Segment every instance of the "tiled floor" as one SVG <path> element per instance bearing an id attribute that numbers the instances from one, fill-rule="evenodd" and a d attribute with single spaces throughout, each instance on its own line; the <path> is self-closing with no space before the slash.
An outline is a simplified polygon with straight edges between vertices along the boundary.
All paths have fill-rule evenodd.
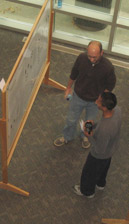
<path id="1" fill-rule="evenodd" d="M 113 157 L 107 180 L 107 186 L 103 192 L 97 191 L 94 199 L 87 199 L 83 197 L 76 196 L 72 190 L 72 186 L 79 182 L 81 171 L 89 150 L 85 150 L 81 148 L 81 143 L 78 137 L 71 143 L 58 149 L 53 144 L 53 140 L 60 134 L 65 122 L 66 117 L 69 104 L 63 97 L 63 92 L 54 88 L 45 86 L 41 86 L 34 104 L 15 151 L 8 169 L 9 175 L 9 183 L 13 184 L 25 190 L 30 192 L 30 196 L 27 198 L 5 190 L 0 190 L 0 219 L 2 224 L 91 224 L 100 224 L 102 218 L 114 218 L 121 219 L 125 218 L 129 209 L 129 142 L 128 138 L 129 134 L 129 118 L 128 114 L 129 102 L 129 70 L 118 67 L 115 67 L 117 78 L 117 84 L 115 89 L 118 99 L 118 103 L 122 109 L 123 119 L 121 135 L 119 147 L 117 152 Z M 1 51 L 0 55 L 0 78 L 4 77 L 6 81 L 23 45 L 22 41 L 23 35 L 13 32 L 7 31 L 0 29 L 0 46 Z M 52 50 L 51 60 L 50 77 L 66 85 L 72 66 L 76 58 L 76 56 Z"/>

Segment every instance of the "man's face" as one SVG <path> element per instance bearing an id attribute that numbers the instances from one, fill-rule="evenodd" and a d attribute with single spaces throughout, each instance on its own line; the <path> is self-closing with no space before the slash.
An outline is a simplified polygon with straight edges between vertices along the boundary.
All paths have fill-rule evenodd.
<path id="1" fill-rule="evenodd" d="M 102 99 L 101 94 L 95 102 L 97 105 L 98 109 L 102 110 L 103 106 L 102 105 Z"/>
<path id="2" fill-rule="evenodd" d="M 92 64 L 97 64 L 102 56 L 103 55 L 103 51 L 100 52 L 100 48 L 99 47 L 94 45 L 90 45 L 88 48 L 88 55 L 87 53 L 88 57 L 88 58 Z"/>

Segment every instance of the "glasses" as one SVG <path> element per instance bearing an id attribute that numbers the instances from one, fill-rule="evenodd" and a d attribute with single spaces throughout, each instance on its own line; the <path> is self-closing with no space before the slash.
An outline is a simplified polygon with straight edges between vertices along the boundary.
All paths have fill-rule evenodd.
<path id="1" fill-rule="evenodd" d="M 92 56 L 88 55 L 88 58 L 91 59 L 97 59 L 97 57 L 96 56 Z"/>

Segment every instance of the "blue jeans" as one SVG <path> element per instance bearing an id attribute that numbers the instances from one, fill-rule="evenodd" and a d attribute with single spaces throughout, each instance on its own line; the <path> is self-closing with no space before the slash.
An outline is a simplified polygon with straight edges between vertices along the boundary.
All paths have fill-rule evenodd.
<path id="1" fill-rule="evenodd" d="M 77 96 L 75 92 L 74 91 L 72 98 L 70 102 L 70 106 L 68 115 L 65 127 L 64 128 L 63 133 L 65 140 L 70 141 L 74 138 L 76 131 L 77 123 L 83 110 L 85 109 L 86 114 L 85 115 L 85 121 L 88 120 L 94 120 L 98 112 L 98 110 L 97 105 L 93 102 L 83 100 Z M 84 133 L 82 131 L 81 135 L 82 139 L 84 137 Z"/>

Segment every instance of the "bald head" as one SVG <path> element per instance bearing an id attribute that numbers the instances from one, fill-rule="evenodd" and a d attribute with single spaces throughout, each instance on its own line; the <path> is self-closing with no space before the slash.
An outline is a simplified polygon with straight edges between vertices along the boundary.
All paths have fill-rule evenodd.
<path id="1" fill-rule="evenodd" d="M 102 44 L 98 41 L 90 41 L 88 45 L 88 47 L 91 46 L 95 46 L 93 47 L 97 46 L 96 47 L 98 46 L 100 50 L 101 53 L 102 49 Z"/>
<path id="2" fill-rule="evenodd" d="M 88 46 L 88 57 L 92 64 L 94 64 L 98 63 L 100 59 L 103 54 L 102 45 L 100 42 L 96 41 L 91 41 Z"/>

